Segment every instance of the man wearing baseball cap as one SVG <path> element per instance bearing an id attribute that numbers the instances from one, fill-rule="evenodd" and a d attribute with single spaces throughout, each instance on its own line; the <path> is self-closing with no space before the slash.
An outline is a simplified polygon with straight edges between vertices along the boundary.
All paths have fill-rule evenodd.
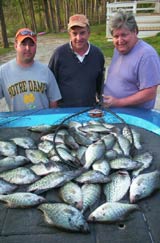
<path id="1" fill-rule="evenodd" d="M 27 28 L 22 28 L 17 31 L 15 37 L 15 41 L 14 45 L 16 52 L 16 58 L 4 64 L 0 68 L 0 98 L 5 97 L 7 103 L 10 111 L 22 111 L 32 109 L 38 109 L 53 108 L 57 106 L 57 100 L 61 99 L 61 95 L 54 75 L 47 66 L 34 59 L 36 53 L 37 45 L 37 35 L 31 29 Z"/>
<path id="2" fill-rule="evenodd" d="M 88 18 L 82 14 L 75 14 L 69 18 L 68 29 L 70 40 L 69 42 L 57 48 L 51 57 L 49 62 L 49 66 L 55 76 L 61 92 L 62 98 L 57 104 L 61 107 L 88 107 L 96 105 L 97 98 L 100 99 L 103 84 L 104 66 L 104 56 L 99 48 L 93 45 L 89 42 L 90 32 L 90 26 Z"/>

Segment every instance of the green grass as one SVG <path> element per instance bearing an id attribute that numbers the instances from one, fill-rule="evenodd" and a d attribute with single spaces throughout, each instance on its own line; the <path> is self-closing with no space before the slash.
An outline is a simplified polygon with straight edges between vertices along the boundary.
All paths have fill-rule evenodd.
<path id="1" fill-rule="evenodd" d="M 106 36 L 106 25 L 104 24 L 100 24 L 102 25 L 91 26 L 91 31 L 90 42 L 94 44 L 100 48 L 104 54 L 105 57 L 112 57 L 113 51 L 113 45 L 112 41 L 107 41 Z M 157 36 L 144 38 L 143 39 L 154 47 L 160 55 L 160 33 L 158 33 Z M 66 32 L 64 33 L 55 33 L 57 34 L 50 33 L 46 35 L 46 39 L 48 35 L 54 35 L 55 38 L 66 38 L 68 41 L 68 33 Z M 0 55 L 2 55 L 13 50 L 13 43 L 11 43 L 10 46 L 10 48 L 1 48 L 0 46 Z"/>

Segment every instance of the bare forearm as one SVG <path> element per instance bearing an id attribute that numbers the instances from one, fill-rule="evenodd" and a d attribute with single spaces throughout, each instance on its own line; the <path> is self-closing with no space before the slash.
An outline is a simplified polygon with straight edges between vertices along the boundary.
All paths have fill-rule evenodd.
<path id="1" fill-rule="evenodd" d="M 120 99 L 110 96 L 104 96 L 104 103 L 109 106 L 117 107 L 132 106 L 140 104 L 146 102 L 155 98 L 157 89 L 157 86 L 155 86 L 150 88 L 142 90 L 130 96 L 122 98 L 118 98 Z"/>

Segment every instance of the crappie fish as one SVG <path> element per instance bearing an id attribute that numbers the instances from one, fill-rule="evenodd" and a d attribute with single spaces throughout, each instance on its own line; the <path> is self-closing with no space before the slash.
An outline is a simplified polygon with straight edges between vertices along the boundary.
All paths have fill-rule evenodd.
<path id="1" fill-rule="evenodd" d="M 49 158 L 51 162 L 57 162 L 55 163 L 59 162 L 62 162 L 62 160 L 58 155 L 54 155 L 50 157 Z M 68 164 L 64 163 L 62 164 L 66 164 L 66 165 Z M 48 164 L 48 163 L 47 162 L 47 164 Z"/>
<path id="2" fill-rule="evenodd" d="M 33 191 L 38 194 L 39 194 L 45 191 L 50 190 L 50 189 L 59 187 L 63 185 L 67 182 L 70 181 L 75 178 L 79 176 L 82 172 L 81 168 L 80 170 L 67 171 L 57 172 L 53 172 L 43 177 L 30 185 L 29 186 L 27 189 L 27 191 L 31 192 Z"/>
<path id="3" fill-rule="evenodd" d="M 89 228 L 88 224 L 84 218 L 83 214 L 77 209 L 74 207 L 70 205 L 68 205 L 64 203 L 55 203 L 51 204 L 47 203 L 45 203 L 38 206 L 38 209 L 42 211 L 44 213 L 45 221 L 49 224 L 56 227 L 67 230 L 75 232 L 89 232 Z"/>
<path id="4" fill-rule="evenodd" d="M 77 167 L 80 163 L 77 158 L 72 155 L 70 150 L 66 150 L 65 148 L 61 147 L 56 147 L 58 154 L 57 154 L 63 162 L 64 163 L 68 164 L 73 167 Z"/>
<path id="5" fill-rule="evenodd" d="M 88 148 L 84 146 L 80 146 L 76 152 L 76 153 L 75 157 L 76 155 L 76 159 L 77 157 L 80 162 L 82 161 L 81 165 L 82 164 L 85 164 L 83 163 L 83 159 L 86 149 Z"/>
<path id="6" fill-rule="evenodd" d="M 60 136 L 64 138 L 64 136 L 69 134 L 69 130 L 68 132 L 69 126 L 68 125 L 64 125 L 60 128 L 62 129 L 60 129 L 56 132 L 56 136 Z"/>
<path id="7" fill-rule="evenodd" d="M 83 173 L 75 179 L 76 182 L 81 183 L 106 183 L 110 181 L 110 178 L 107 176 L 106 176 L 102 173 L 98 171 L 93 170 L 89 170 Z"/>
<path id="8" fill-rule="evenodd" d="M 118 171 L 116 172 L 111 174 L 110 177 L 111 181 L 108 183 L 103 185 L 103 190 L 106 197 L 106 201 L 111 202 L 119 201 L 120 200 L 125 196 L 129 189 L 131 182 L 131 180 L 128 172 L 126 171 Z"/>
<path id="9" fill-rule="evenodd" d="M 68 127 L 71 128 L 77 129 L 83 125 L 79 122 L 77 121 L 72 121 L 74 120 L 68 122 Z"/>
<path id="10" fill-rule="evenodd" d="M 38 133 L 44 132 L 48 132 L 52 129 L 52 125 L 51 125 L 41 124 L 43 125 L 31 126 L 27 128 L 27 129 L 34 132 L 40 132 Z"/>
<path id="11" fill-rule="evenodd" d="M 38 149 L 43 152 L 47 154 L 54 148 L 53 142 L 51 142 L 46 140 L 41 142 L 38 144 Z"/>
<path id="12" fill-rule="evenodd" d="M 64 135 L 57 133 L 56 137 L 54 134 L 53 142 L 57 144 L 64 144 Z"/>
<path id="13" fill-rule="evenodd" d="M 11 157 L 12 156 L 16 156 L 17 154 L 17 148 L 16 144 L 10 141 L 0 141 L 0 155 Z"/>
<path id="14" fill-rule="evenodd" d="M 87 209 L 93 206 L 100 198 L 101 192 L 101 188 L 100 184 L 84 184 L 81 189 L 82 190 L 83 204 L 82 212 L 84 213 Z"/>
<path id="15" fill-rule="evenodd" d="M 89 123 L 91 124 L 88 123 L 87 125 L 79 127 L 79 129 L 80 131 L 88 133 L 89 132 L 94 132 L 103 133 L 107 133 L 111 130 L 107 129 L 104 125 L 103 127 L 103 124 L 93 124 Z"/>
<path id="16" fill-rule="evenodd" d="M 140 168 L 142 164 L 141 162 L 135 161 L 127 157 L 118 157 L 120 158 L 116 158 L 110 161 L 111 170 L 112 169 L 119 169 L 132 170 Z"/>
<path id="17" fill-rule="evenodd" d="M 33 164 L 37 164 L 41 162 L 45 163 L 49 162 L 49 159 L 48 159 L 46 154 L 42 151 L 38 149 L 27 149 L 25 150 L 26 156 Z"/>
<path id="18" fill-rule="evenodd" d="M 43 163 L 41 162 L 30 167 L 30 168 L 36 175 L 41 176 L 49 174 L 53 172 L 59 172 L 69 170 L 69 166 L 68 166 L 65 164 L 61 162 L 59 163 L 58 161 L 54 162 L 56 161 L 50 161 L 47 163 Z"/>
<path id="19" fill-rule="evenodd" d="M 134 156 L 133 159 L 134 160 L 142 163 L 142 165 L 139 169 L 135 170 L 132 171 L 132 176 L 135 177 L 139 175 L 140 173 L 141 172 L 145 169 L 149 167 L 151 165 L 153 158 L 152 154 L 148 152 L 145 152 Z"/>
<path id="20" fill-rule="evenodd" d="M 65 159 L 65 157 L 68 153 L 70 157 L 71 151 L 64 143 L 60 143 L 58 144 L 53 144 L 55 145 L 53 149 L 48 153 L 48 157 L 51 159 L 51 157 L 55 156 L 61 156 L 60 155 L 58 149 L 59 147 L 60 149 L 60 153 L 61 151 L 63 155 L 62 155 L 61 159 L 59 158 L 61 157 L 59 157 L 58 161 L 59 159 L 62 161 L 64 159 Z M 57 155 L 57 151 L 58 151 L 58 155 Z M 73 158 L 72 158 L 73 160 L 75 159 Z M 62 157 L 64 156 L 64 158 Z"/>
<path id="21" fill-rule="evenodd" d="M 68 134 L 64 136 L 64 143 L 71 149 L 75 149 L 76 151 L 79 147 L 79 145 L 74 138 L 74 137 Z"/>
<path id="22" fill-rule="evenodd" d="M 104 156 L 105 152 L 105 145 L 103 141 L 102 140 L 98 140 L 98 141 L 88 146 L 88 147 L 85 152 L 85 161 L 84 168 L 89 169 L 92 164 L 97 160 L 98 160 Z"/>
<path id="23" fill-rule="evenodd" d="M 105 175 L 108 176 L 110 172 L 111 169 L 109 164 L 107 160 L 105 159 L 102 159 L 95 161 L 92 165 L 93 170 L 99 171 Z"/>
<path id="24" fill-rule="evenodd" d="M 76 142 L 80 145 L 87 146 L 91 144 L 92 144 L 92 140 L 85 134 L 82 134 L 82 132 L 78 131 L 75 129 L 70 129 L 70 132 L 71 134 L 74 138 Z"/>
<path id="25" fill-rule="evenodd" d="M 5 170 L 13 169 L 26 164 L 27 163 L 29 163 L 29 161 L 25 156 L 17 155 L 18 156 L 6 157 L 0 160 L 0 172 L 7 171 Z"/>
<path id="26" fill-rule="evenodd" d="M 116 140 L 115 136 L 112 134 L 108 134 L 104 136 L 103 135 L 101 139 L 104 141 L 107 151 L 108 150 L 112 149 L 114 144 Z"/>
<path id="27" fill-rule="evenodd" d="M 30 137 L 17 137 L 9 139 L 14 142 L 14 143 L 20 147 L 25 148 L 23 149 L 28 149 L 32 148 L 33 149 L 37 147 L 35 141 Z"/>
<path id="28" fill-rule="evenodd" d="M 124 127 L 122 131 L 123 135 L 127 138 L 128 138 L 128 139 L 130 142 L 131 144 L 133 141 L 135 148 L 139 150 L 140 149 L 142 148 L 141 142 L 141 138 L 139 133 L 133 128 L 131 128 L 131 133 L 128 128 L 129 127 Z M 132 137 L 133 135 L 133 140 L 132 142 Z M 132 131 L 132 135 L 131 134 Z"/>
<path id="29" fill-rule="evenodd" d="M 58 154 L 59 154 L 62 159 L 68 161 L 68 160 L 74 162 L 76 160 L 74 156 L 71 155 L 71 151 L 64 149 L 66 148 L 61 147 L 57 147 Z"/>
<path id="30" fill-rule="evenodd" d="M 49 141 L 53 143 L 54 139 L 55 139 L 55 143 L 64 143 L 64 139 L 62 135 L 56 135 L 56 137 L 55 137 L 55 133 L 50 133 L 48 134 L 42 135 L 40 139 L 40 140 L 45 141 Z"/>
<path id="31" fill-rule="evenodd" d="M 0 195 L 3 194 L 7 194 L 12 192 L 17 189 L 17 185 L 12 184 L 2 179 L 0 179 Z"/>
<path id="32" fill-rule="evenodd" d="M 115 152 L 116 151 L 117 154 L 119 155 L 123 155 L 123 151 L 120 146 L 118 142 L 119 141 L 116 141 L 113 146 L 112 148 Z"/>
<path id="33" fill-rule="evenodd" d="M 60 187 L 59 191 L 60 195 L 64 202 L 73 206 L 79 209 L 82 209 L 83 204 L 82 191 L 78 184 L 75 183 L 71 181 L 69 182 L 66 183 L 66 184 L 61 187 Z"/>
<path id="34" fill-rule="evenodd" d="M 132 204 L 123 203 L 119 202 L 107 202 L 101 205 L 92 212 L 89 216 L 87 221 L 92 222 L 107 222 L 109 223 L 121 221 L 125 220 L 129 213 L 133 212 L 135 210 L 139 210 L 139 209 L 138 205 Z"/>
<path id="35" fill-rule="evenodd" d="M 104 122 L 103 121 L 103 126 L 104 126 L 109 130 L 112 132 L 114 128 L 115 130 L 117 127 L 113 124 L 108 123 Z"/>
<path id="36" fill-rule="evenodd" d="M 105 152 L 105 158 L 108 160 L 112 160 L 116 158 L 117 158 L 118 155 L 116 151 L 112 149 L 108 150 Z"/>
<path id="37" fill-rule="evenodd" d="M 160 172 L 157 170 L 155 170 L 155 171 L 143 174 L 138 175 L 137 177 L 133 179 L 133 180 L 130 187 L 130 193 L 129 198 L 130 196 L 130 202 L 133 203 L 134 203 L 140 200 L 141 199 L 145 198 L 149 196 L 156 190 L 160 188 Z"/>
<path id="38" fill-rule="evenodd" d="M 7 195 L 0 195 L 0 201 L 3 201 L 7 203 L 7 207 L 12 208 L 19 208 L 32 207 L 40 204 L 46 202 L 46 199 L 44 197 L 36 195 L 36 194 L 24 192 L 18 192 Z"/>
<path id="39" fill-rule="evenodd" d="M 0 174 L 0 178 L 4 179 L 6 181 L 14 184 L 19 185 L 29 184 L 34 182 L 38 179 L 40 178 L 36 175 L 35 174 L 31 169 L 24 167 L 18 167 L 18 168 L 7 171 L 1 172 Z"/>
<path id="40" fill-rule="evenodd" d="M 131 145 L 130 141 L 124 136 L 120 134 L 117 136 L 117 139 L 122 151 L 124 152 L 122 153 L 126 156 L 129 156 L 130 155 Z"/>

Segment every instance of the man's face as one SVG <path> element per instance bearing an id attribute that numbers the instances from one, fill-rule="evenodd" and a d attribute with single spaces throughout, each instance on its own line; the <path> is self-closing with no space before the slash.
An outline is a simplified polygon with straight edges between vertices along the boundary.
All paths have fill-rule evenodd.
<path id="1" fill-rule="evenodd" d="M 117 29 L 113 31 L 113 43 L 116 49 L 122 54 L 126 54 L 133 48 L 136 43 L 138 39 L 137 37 L 137 33 L 136 31 L 132 32 L 126 28 L 119 28 L 121 29 Z"/>
<path id="2" fill-rule="evenodd" d="M 90 34 L 90 33 L 87 27 L 81 27 L 75 26 L 70 29 L 69 34 L 73 49 L 76 51 L 77 50 L 82 50 L 86 48 L 87 45 L 88 47 L 88 41 Z"/>
<path id="3" fill-rule="evenodd" d="M 36 44 L 29 38 L 24 39 L 21 43 L 19 42 L 15 43 L 15 48 L 17 52 L 17 59 L 20 64 L 29 64 L 33 62 L 34 57 L 36 53 Z"/>

